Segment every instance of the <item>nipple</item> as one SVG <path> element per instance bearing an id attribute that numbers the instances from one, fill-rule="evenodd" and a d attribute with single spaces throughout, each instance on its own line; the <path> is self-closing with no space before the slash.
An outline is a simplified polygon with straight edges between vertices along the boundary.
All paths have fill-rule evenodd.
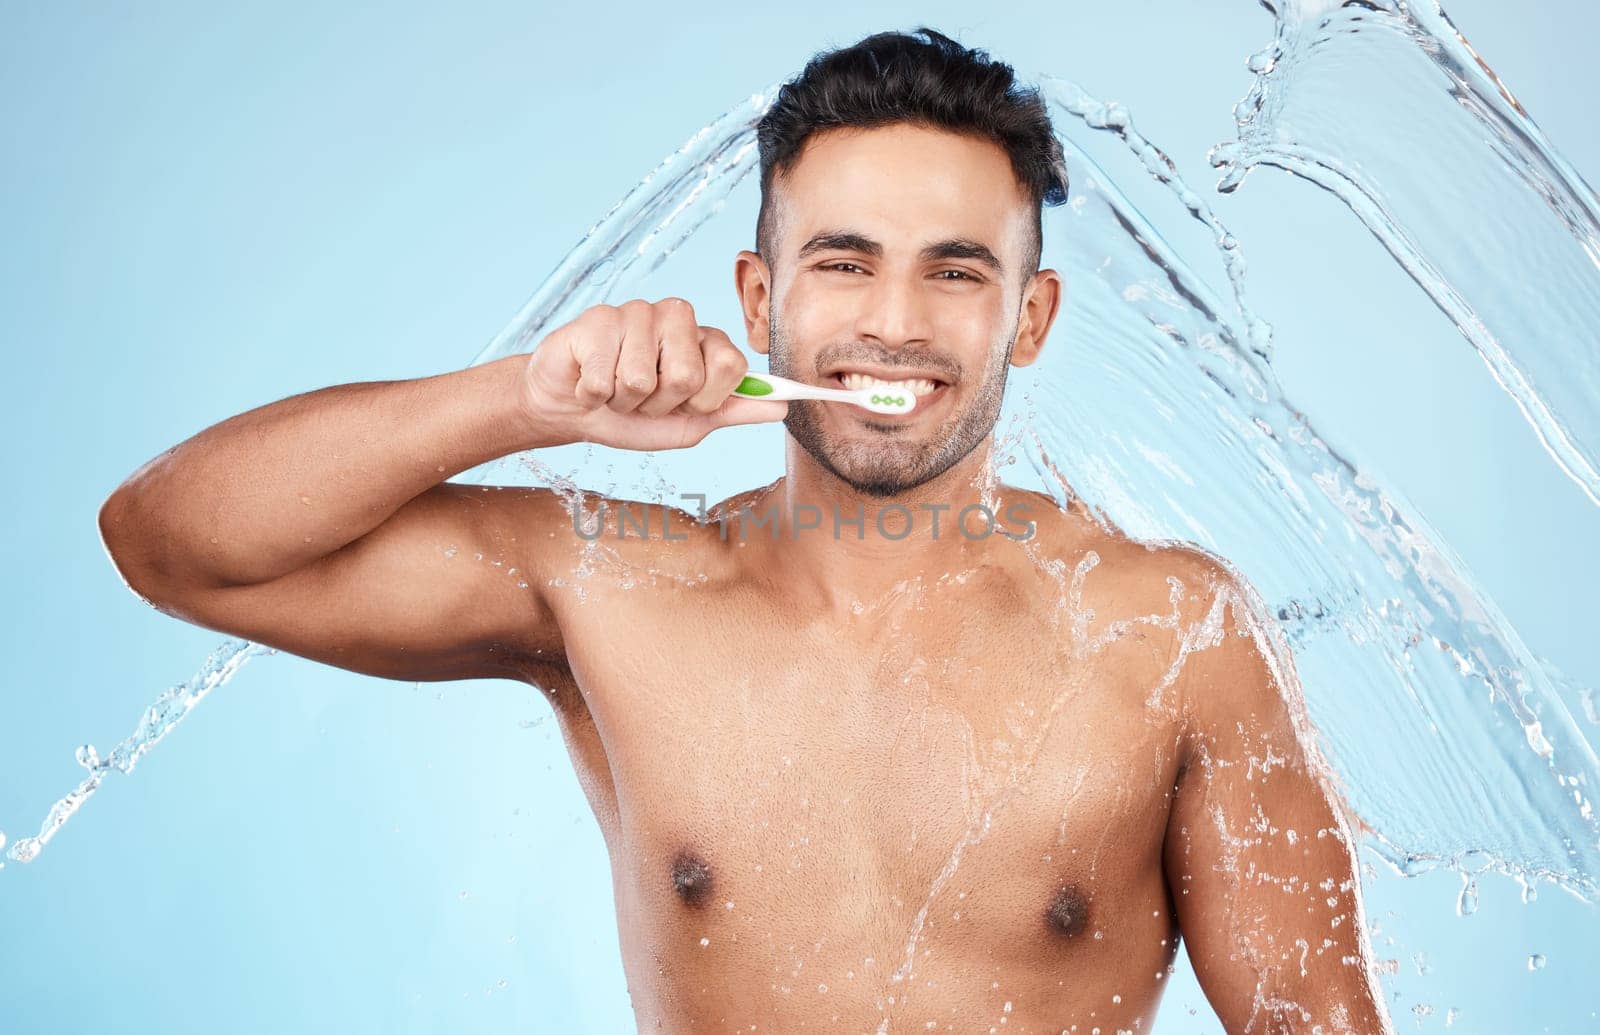
<path id="1" fill-rule="evenodd" d="M 1089 910 L 1089 901 L 1084 892 L 1075 884 L 1066 884 L 1059 889 L 1045 911 L 1044 917 L 1047 924 L 1056 933 L 1069 938 L 1081 932 L 1086 927 Z"/>
<path id="2" fill-rule="evenodd" d="M 672 864 L 672 879 L 674 891 L 685 904 L 694 907 L 701 907 L 709 900 L 712 890 L 713 880 L 709 867 L 698 856 L 687 850 L 681 850 L 675 857 Z"/>

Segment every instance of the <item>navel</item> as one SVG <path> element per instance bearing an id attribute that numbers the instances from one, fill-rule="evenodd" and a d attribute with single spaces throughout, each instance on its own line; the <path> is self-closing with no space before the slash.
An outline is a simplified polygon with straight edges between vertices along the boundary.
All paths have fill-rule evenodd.
<path id="1" fill-rule="evenodd" d="M 674 892 L 686 905 L 698 908 L 710 901 L 713 885 L 712 873 L 706 863 L 694 853 L 687 850 L 680 850 L 674 858 L 672 865 L 672 881 Z"/>
<path id="2" fill-rule="evenodd" d="M 1059 888 L 1044 911 L 1044 918 L 1047 925 L 1054 933 L 1069 938 L 1081 933 L 1087 925 L 1089 913 L 1089 901 L 1087 895 L 1075 884 L 1065 884 Z"/>

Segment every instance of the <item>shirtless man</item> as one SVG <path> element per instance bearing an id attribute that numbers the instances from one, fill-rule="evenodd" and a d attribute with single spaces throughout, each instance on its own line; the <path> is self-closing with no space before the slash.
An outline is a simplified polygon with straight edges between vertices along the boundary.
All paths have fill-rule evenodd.
<path id="1" fill-rule="evenodd" d="M 1039 268 L 1041 203 L 1064 198 L 1060 154 L 1042 104 L 985 55 L 924 30 L 882 34 L 814 60 L 762 123 L 762 208 L 755 251 L 739 252 L 734 271 L 748 342 L 780 375 L 835 387 L 873 376 L 920 395 L 912 414 L 885 418 L 843 403 L 758 401 L 730 395 L 748 366 L 738 347 L 679 298 L 594 307 L 547 336 L 534 352 L 420 380 L 335 386 L 263 406 L 213 426 L 141 467 L 106 500 L 99 519 L 106 547 L 132 590 L 168 614 L 330 664 L 399 681 L 521 678 L 547 694 L 609 850 L 625 972 L 640 1029 L 670 1032 L 1129 1032 L 1149 1030 L 1181 936 L 1206 994 L 1230 1032 L 1388 1032 L 1365 940 L 1351 838 L 1307 735 L 1287 654 L 1232 569 L 1194 547 L 1134 543 L 1073 507 L 998 481 L 990 455 L 1007 369 L 1037 359 L 1062 297 L 1058 272 Z M 466 486 L 446 479 L 509 453 L 583 441 L 642 451 L 690 447 L 725 425 L 782 420 L 787 427 L 785 477 L 702 514 L 656 508 L 643 535 L 613 508 L 594 529 L 579 520 L 597 504 L 540 488 Z"/>

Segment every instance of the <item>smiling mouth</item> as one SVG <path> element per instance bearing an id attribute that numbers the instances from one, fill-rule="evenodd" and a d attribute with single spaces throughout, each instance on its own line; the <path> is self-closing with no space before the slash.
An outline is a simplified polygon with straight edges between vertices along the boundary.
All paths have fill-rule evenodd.
<path id="1" fill-rule="evenodd" d="M 856 372 L 845 371 L 832 375 L 830 379 L 843 389 L 854 391 L 862 388 L 881 387 L 896 391 L 909 391 L 920 400 L 935 394 L 947 386 L 946 382 L 930 378 L 921 377 L 896 380 L 890 380 Z"/>
<path id="2" fill-rule="evenodd" d="M 912 410 L 895 414 L 871 413 L 848 407 L 854 417 L 881 429 L 896 426 L 920 425 L 925 417 L 942 403 L 951 391 L 951 384 L 941 379 L 922 377 L 889 379 L 854 371 L 841 371 L 824 377 L 824 385 L 852 391 L 863 389 L 882 388 L 897 392 L 908 392 L 916 396 L 916 404 Z"/>

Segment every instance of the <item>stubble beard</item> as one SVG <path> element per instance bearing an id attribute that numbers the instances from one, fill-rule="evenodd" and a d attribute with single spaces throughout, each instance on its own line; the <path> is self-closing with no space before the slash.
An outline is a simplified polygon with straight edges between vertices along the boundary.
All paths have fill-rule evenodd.
<path id="1" fill-rule="evenodd" d="M 791 400 L 784 423 L 790 435 L 819 465 L 859 492 L 878 498 L 895 496 L 935 479 L 967 456 L 994 430 L 1002 404 L 1007 371 L 1019 323 L 1015 320 L 1004 349 L 990 348 L 990 367 L 982 372 L 982 381 L 966 408 L 947 417 L 932 434 L 915 432 L 903 425 L 868 420 L 863 424 L 864 434 L 843 439 L 823 431 L 823 416 L 827 407 L 839 405 L 817 400 Z M 775 375 L 814 383 L 819 379 L 815 370 L 810 378 L 796 376 L 791 342 L 787 339 L 774 306 L 769 321 L 769 367 Z M 855 357 L 892 367 L 889 357 L 863 349 Z M 945 390 L 953 392 L 965 377 Z"/>

